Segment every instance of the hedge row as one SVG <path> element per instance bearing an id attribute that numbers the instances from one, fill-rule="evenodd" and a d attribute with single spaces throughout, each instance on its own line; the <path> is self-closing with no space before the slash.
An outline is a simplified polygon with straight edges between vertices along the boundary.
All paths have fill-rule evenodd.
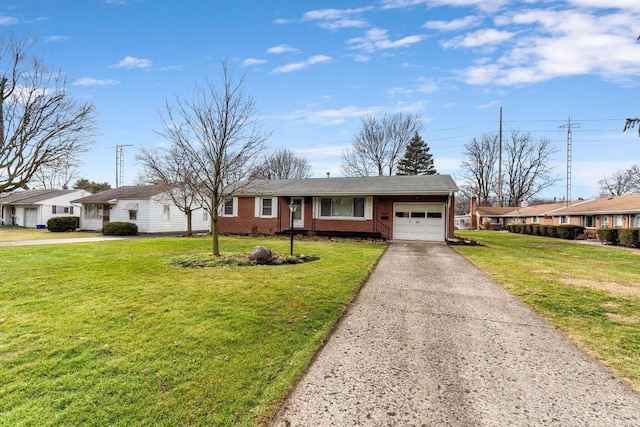
<path id="1" fill-rule="evenodd" d="M 63 232 L 72 231 L 76 230 L 79 226 L 79 217 L 73 216 L 66 216 L 62 217 L 54 217 L 50 218 L 47 222 L 47 229 L 51 232 Z"/>
<path id="2" fill-rule="evenodd" d="M 506 226 L 508 231 L 514 233 L 560 238 L 568 240 L 575 240 L 578 236 L 584 232 L 584 227 L 573 225 L 553 225 L 531 224 L 510 224 Z"/>
<path id="3" fill-rule="evenodd" d="M 596 231 L 599 239 L 603 244 L 614 245 L 619 245 L 629 247 L 640 248 L 640 228 L 604 228 Z"/>
<path id="4" fill-rule="evenodd" d="M 110 222 L 104 225 L 102 232 L 103 235 L 112 235 L 119 236 L 136 235 L 138 232 L 138 227 L 136 224 L 128 222 L 117 222 Z"/>

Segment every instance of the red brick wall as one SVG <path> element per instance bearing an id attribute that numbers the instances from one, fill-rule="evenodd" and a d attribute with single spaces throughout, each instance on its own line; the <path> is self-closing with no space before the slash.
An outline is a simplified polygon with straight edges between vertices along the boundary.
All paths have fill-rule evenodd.
<path id="1" fill-rule="evenodd" d="M 304 197 L 304 229 L 318 231 L 382 232 L 385 237 L 392 238 L 393 234 L 393 204 L 398 202 L 413 203 L 433 203 L 438 202 L 447 204 L 447 196 L 378 196 L 373 198 L 373 220 L 357 219 L 345 220 L 313 218 L 313 197 Z M 218 222 L 220 234 L 274 234 L 275 232 L 289 229 L 290 223 L 290 215 L 288 206 L 289 198 L 278 197 L 278 213 L 281 218 L 255 218 L 255 197 L 238 197 L 238 217 L 227 217 L 219 216 Z M 455 200 L 453 200 L 449 210 L 448 223 L 449 237 L 454 237 Z"/>
<path id="2" fill-rule="evenodd" d="M 279 218 L 259 218 L 255 217 L 255 197 L 238 197 L 238 217 L 228 217 L 218 216 L 218 223 L 219 233 L 224 234 L 262 234 L 266 235 L 273 234 L 278 230 Z M 287 213 L 289 210 L 285 206 Z"/>

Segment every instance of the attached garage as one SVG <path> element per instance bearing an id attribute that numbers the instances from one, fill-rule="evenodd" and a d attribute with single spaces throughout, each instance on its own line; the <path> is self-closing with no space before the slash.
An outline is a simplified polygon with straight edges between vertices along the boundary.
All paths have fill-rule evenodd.
<path id="1" fill-rule="evenodd" d="M 24 227 L 31 228 L 36 228 L 36 227 L 38 223 L 38 209 L 34 207 L 25 207 L 24 210 Z"/>
<path id="2" fill-rule="evenodd" d="M 394 212 L 393 239 L 398 240 L 443 241 L 446 235 L 445 214 L 445 203 L 394 203 Z"/>

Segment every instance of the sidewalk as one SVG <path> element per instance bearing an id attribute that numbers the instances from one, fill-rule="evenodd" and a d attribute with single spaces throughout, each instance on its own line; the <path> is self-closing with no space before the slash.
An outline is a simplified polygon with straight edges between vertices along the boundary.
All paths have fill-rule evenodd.
<path id="1" fill-rule="evenodd" d="M 313 426 L 527 426 L 533 425 L 578 426 L 640 426 L 640 397 L 606 368 L 579 349 L 555 329 L 447 245 L 393 242 L 389 247 L 360 293 L 323 348 L 271 421 L 270 426 L 302 427 Z"/>

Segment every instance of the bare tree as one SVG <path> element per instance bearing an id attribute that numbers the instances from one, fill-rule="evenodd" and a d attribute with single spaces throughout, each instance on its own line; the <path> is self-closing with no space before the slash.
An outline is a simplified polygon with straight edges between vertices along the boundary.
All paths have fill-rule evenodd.
<path id="1" fill-rule="evenodd" d="M 498 135 L 485 133 L 479 139 L 475 138 L 465 145 L 464 152 L 465 157 L 461 163 L 462 175 L 466 187 L 470 193 L 470 196 L 476 195 L 480 206 L 490 206 L 495 199 L 497 184 L 497 172 L 499 157 L 499 142 Z"/>
<path id="2" fill-rule="evenodd" d="M 66 80 L 62 72 L 50 70 L 39 57 L 28 54 L 28 50 L 35 44 L 28 39 L 18 40 L 9 32 L 5 32 L 0 41 L 0 193 L 26 187 L 40 168 L 54 166 L 87 151 L 92 142 L 88 139 L 95 131 L 94 105 L 87 103 L 78 103 L 70 97 L 66 90 Z"/>
<path id="3" fill-rule="evenodd" d="M 79 162 L 75 159 L 61 159 L 54 162 L 49 162 L 39 168 L 33 176 L 31 182 L 31 184 L 35 182 L 35 186 L 46 189 L 49 188 L 68 188 L 71 181 L 79 177 Z"/>
<path id="4" fill-rule="evenodd" d="M 505 183 L 509 197 L 509 206 L 519 206 L 521 201 L 536 195 L 546 188 L 551 186 L 560 179 L 554 174 L 551 164 L 551 157 L 557 150 L 553 148 L 549 139 L 545 138 L 535 139 L 531 133 L 522 133 L 517 130 L 512 130 L 503 146 L 505 151 L 504 159 Z"/>
<path id="5" fill-rule="evenodd" d="M 143 167 L 141 179 L 145 183 L 161 185 L 165 187 L 168 196 L 181 212 L 185 213 L 187 220 L 187 236 L 193 235 L 192 225 L 192 214 L 195 209 L 202 207 L 202 199 L 197 186 L 193 184 L 198 182 L 197 169 L 193 168 L 185 152 L 175 146 L 166 149 L 160 148 L 141 148 L 136 156 L 137 161 L 141 163 Z"/>
<path id="6" fill-rule="evenodd" d="M 249 182 L 260 158 L 264 143 L 271 134 L 263 132 L 258 124 L 257 108 L 253 99 L 243 89 L 243 77 L 238 81 L 234 80 L 227 66 L 227 61 L 223 60 L 221 66 L 222 85 L 218 87 L 207 77 L 203 86 L 196 84 L 192 97 L 181 97 L 176 95 L 173 103 L 166 102 L 164 108 L 160 113 L 162 128 L 158 133 L 173 145 L 182 153 L 194 170 L 197 181 L 190 184 L 202 196 L 202 202 L 212 217 L 213 254 L 219 257 L 218 211 L 226 200 L 245 183 Z"/>
<path id="7" fill-rule="evenodd" d="M 600 197 L 622 196 L 624 195 L 640 193 L 640 166 L 634 165 L 630 168 L 625 170 L 619 169 L 609 177 L 605 176 L 602 180 L 598 181 L 600 188 Z"/>
<path id="8" fill-rule="evenodd" d="M 397 113 L 389 116 L 385 115 L 380 121 L 373 116 L 362 116 L 361 121 L 361 128 L 353 140 L 351 148 L 344 152 L 340 171 L 347 176 L 360 176 L 385 175 L 390 176 L 395 174 L 399 159 L 414 135 L 420 132 L 422 126 L 422 122 L 419 116 Z"/>
<path id="9" fill-rule="evenodd" d="M 294 152 L 286 148 L 281 148 L 269 155 L 264 157 L 262 166 L 260 166 L 256 177 L 262 179 L 302 179 L 311 177 L 311 166 L 306 158 L 302 157 L 296 156 Z"/>
<path id="10" fill-rule="evenodd" d="M 637 125 L 639 125 L 638 128 L 638 132 L 640 137 L 640 118 L 627 118 L 624 126 L 623 131 L 624 132 L 629 129 L 633 128 Z"/>

